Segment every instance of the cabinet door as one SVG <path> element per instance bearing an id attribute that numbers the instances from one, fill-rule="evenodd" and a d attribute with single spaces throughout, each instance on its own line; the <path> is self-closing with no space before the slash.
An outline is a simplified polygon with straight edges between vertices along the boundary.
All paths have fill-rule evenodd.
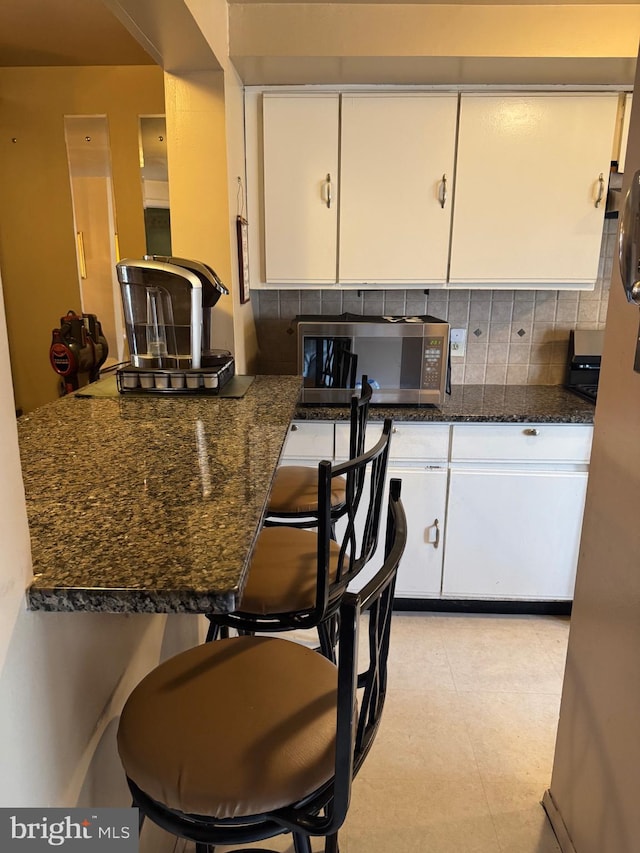
<path id="1" fill-rule="evenodd" d="M 389 93 L 380 95 L 342 95 L 339 279 L 340 283 L 444 283 L 446 279 L 451 211 L 457 104 L 456 95 L 418 95 Z"/>
<path id="2" fill-rule="evenodd" d="M 408 467 L 394 468 L 390 473 L 390 477 L 399 477 L 402 481 L 402 498 L 407 518 L 408 541 L 398 572 L 395 597 L 420 598 L 439 598 L 441 593 L 447 480 L 447 467 L 433 467 L 422 470 Z"/>
<path id="3" fill-rule="evenodd" d="M 388 479 L 400 478 L 402 482 L 401 496 L 407 519 L 408 540 L 398 571 L 395 595 L 402 598 L 440 598 L 442 577 L 443 537 L 446 503 L 447 475 L 446 465 L 417 467 L 395 466 L 389 469 L 380 526 L 379 542 L 376 554 L 350 587 L 351 591 L 361 589 L 382 565 L 384 556 L 384 545 L 388 491 Z"/>
<path id="4" fill-rule="evenodd" d="M 450 273 L 450 285 L 508 287 L 520 286 L 584 288 L 592 287 L 597 276 L 606 195 L 618 101 L 617 95 L 552 94 L 548 95 L 477 95 L 461 95 L 455 206 L 453 221 Z M 603 197 L 596 208 L 596 202 L 601 191 Z"/>
<path id="5" fill-rule="evenodd" d="M 334 284 L 336 280 L 338 145 L 339 98 L 337 93 L 310 96 L 298 95 L 273 95 L 266 92 L 263 98 L 264 213 L 265 265 L 267 283 L 294 284 Z"/>
<path id="6" fill-rule="evenodd" d="M 572 599 L 580 538 L 587 479 L 585 471 L 530 471 L 505 469 L 500 470 L 460 469 L 451 470 L 446 533 L 443 595 L 458 598 L 558 600 Z"/>

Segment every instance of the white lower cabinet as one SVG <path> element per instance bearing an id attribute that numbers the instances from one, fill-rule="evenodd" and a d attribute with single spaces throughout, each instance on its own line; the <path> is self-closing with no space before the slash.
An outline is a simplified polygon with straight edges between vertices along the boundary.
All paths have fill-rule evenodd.
<path id="1" fill-rule="evenodd" d="M 387 479 L 402 479 L 402 498 L 407 518 L 408 540 L 396 583 L 397 599 L 431 599 L 553 601 L 572 600 L 586 490 L 592 431 L 591 425 L 549 424 L 427 424 L 398 422 L 394 426 Z M 348 451 L 348 424 L 325 422 L 302 421 L 294 424 L 283 453 L 283 463 L 317 464 L 321 457 L 343 461 Z M 359 589 L 375 572 L 383 559 L 384 521 L 383 516 L 377 553 L 356 585 Z M 366 445 L 371 446 L 380 434 L 381 424 L 369 423 Z"/>
<path id="2" fill-rule="evenodd" d="M 442 592 L 445 597 L 470 598 L 559 600 L 572 598 L 574 585 L 587 479 L 586 471 L 504 470 L 479 469 L 451 470 L 446 535 L 446 553 Z"/>
<path id="3" fill-rule="evenodd" d="M 585 498 L 592 431 L 590 426 L 549 424 L 453 425 L 442 593 L 444 597 L 525 600 L 571 600 L 573 593 Z"/>
<path id="4" fill-rule="evenodd" d="M 441 467 L 433 466 L 429 468 L 411 467 L 395 467 L 389 470 L 389 478 L 396 477 L 402 479 L 402 498 L 407 520 L 408 539 L 407 544 L 398 572 L 396 584 L 396 597 L 413 598 L 439 598 L 441 591 L 444 544 L 444 533 L 447 493 L 447 469 L 445 464 Z"/>
<path id="5" fill-rule="evenodd" d="M 407 543 L 398 571 L 395 594 L 396 598 L 440 598 L 443 555 L 443 528 L 446 509 L 447 469 L 445 463 L 441 466 L 412 466 L 392 467 L 388 468 L 377 551 L 367 566 L 351 585 L 351 591 L 358 591 L 373 577 L 382 564 L 384 557 L 385 531 L 389 480 L 394 477 L 402 480 L 402 499 L 407 521 Z"/>
<path id="6" fill-rule="evenodd" d="M 449 440 L 450 427 L 448 423 L 424 424 L 397 422 L 392 431 L 387 479 L 377 553 L 353 587 L 360 589 L 382 564 L 384 553 L 384 537 L 389 479 L 398 478 L 402 481 L 402 499 L 407 519 L 408 541 L 398 572 L 396 584 L 396 597 L 409 598 L 436 598 L 440 596 L 442 571 L 444 521 L 446 512 Z M 348 451 L 348 427 L 337 423 L 335 442 L 337 460 L 344 459 Z M 370 423 L 367 429 L 367 447 L 373 446 L 380 436 L 382 424 Z"/>

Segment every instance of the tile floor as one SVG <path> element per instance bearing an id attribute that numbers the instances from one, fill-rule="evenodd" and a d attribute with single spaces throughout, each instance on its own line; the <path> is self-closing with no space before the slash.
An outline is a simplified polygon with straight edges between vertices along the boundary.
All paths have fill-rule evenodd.
<path id="1" fill-rule="evenodd" d="M 381 725 L 374 747 L 354 784 L 350 812 L 339 838 L 341 853 L 560 853 L 539 801 L 550 780 L 569 625 L 569 618 L 559 617 L 395 613 L 393 622 L 387 699 Z M 284 837 L 278 842 L 263 842 L 255 847 L 269 846 L 290 853 L 290 838 Z M 314 851 L 323 849 L 320 840 L 314 842 Z"/>

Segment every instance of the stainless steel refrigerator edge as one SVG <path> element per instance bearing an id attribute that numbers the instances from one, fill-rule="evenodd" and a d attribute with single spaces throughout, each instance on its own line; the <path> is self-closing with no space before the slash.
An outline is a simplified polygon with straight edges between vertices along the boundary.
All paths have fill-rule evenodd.
<path id="1" fill-rule="evenodd" d="M 596 411 L 593 446 L 553 770 L 550 788 L 543 801 L 564 853 L 636 853 L 640 848 L 640 810 L 637 803 L 640 779 L 640 526 L 638 519 L 640 500 L 640 373 L 634 369 L 640 318 L 639 308 L 627 300 L 617 259 L 614 264 Z M 640 96 L 636 96 L 631 118 L 623 188 L 625 196 L 640 165 Z M 640 85 L 640 63 L 637 64 L 635 86 Z"/>

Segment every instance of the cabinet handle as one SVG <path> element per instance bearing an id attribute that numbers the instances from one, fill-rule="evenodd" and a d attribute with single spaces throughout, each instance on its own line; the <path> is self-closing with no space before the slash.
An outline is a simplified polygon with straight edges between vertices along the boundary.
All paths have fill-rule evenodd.
<path id="1" fill-rule="evenodd" d="M 538 436 L 539 434 L 539 430 L 535 428 L 528 428 L 523 431 L 525 435 L 530 436 Z"/>
<path id="2" fill-rule="evenodd" d="M 443 174 L 441 182 L 441 187 L 440 200 L 441 208 L 444 209 L 447 199 L 447 178 L 446 174 Z"/>
<path id="3" fill-rule="evenodd" d="M 640 226 L 640 217 L 638 213 L 640 209 L 640 170 L 634 174 L 627 194 L 622 212 L 619 233 L 618 255 L 622 282 L 628 302 L 634 304 L 640 304 L 640 266 L 639 262 Z"/>
<path id="4" fill-rule="evenodd" d="M 432 527 L 436 528 L 435 529 L 435 536 L 433 540 L 428 544 L 432 544 L 435 550 L 439 547 L 440 536 L 439 519 L 435 517 Z"/>
<path id="5" fill-rule="evenodd" d="M 324 182 L 324 198 L 327 208 L 331 208 L 332 198 L 332 188 L 331 177 L 328 172 L 326 178 Z"/>
<path id="6" fill-rule="evenodd" d="M 595 207 L 598 208 L 603 199 L 604 195 L 605 182 L 604 181 L 603 173 L 600 173 L 598 180 L 599 186 L 598 193 L 597 197 L 595 201 Z"/>

